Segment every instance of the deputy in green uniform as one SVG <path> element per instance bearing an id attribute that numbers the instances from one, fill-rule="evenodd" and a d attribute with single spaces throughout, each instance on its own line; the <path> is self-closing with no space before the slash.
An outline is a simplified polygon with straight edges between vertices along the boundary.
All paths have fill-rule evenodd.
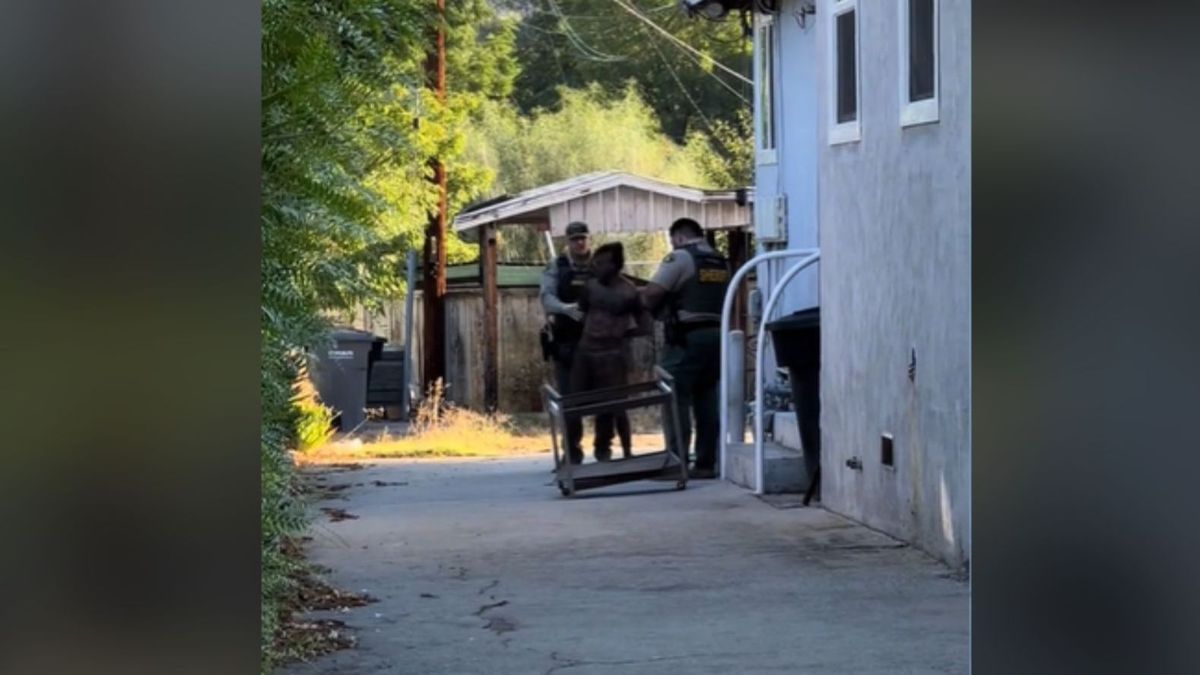
<path id="1" fill-rule="evenodd" d="M 570 394 L 570 375 L 583 331 L 584 314 L 578 303 L 582 290 L 592 276 L 592 251 L 587 223 L 576 221 L 566 226 L 567 248 L 549 264 L 543 273 L 540 288 L 540 299 L 549 324 L 552 341 L 545 346 L 554 365 L 555 387 L 562 394 Z M 565 454 L 572 463 L 580 463 L 583 459 L 581 444 L 582 422 L 577 418 L 566 419 Z M 603 439 L 596 437 L 596 447 L 607 446 L 612 443 L 602 444 Z"/>
<path id="2" fill-rule="evenodd" d="M 725 294 L 730 278 L 729 262 L 706 242 L 702 226 L 691 218 L 679 218 L 669 228 L 673 251 L 668 254 L 642 292 L 642 303 L 664 321 L 666 346 L 660 364 L 675 379 L 679 421 L 682 429 L 685 459 L 691 446 L 693 416 L 695 421 L 695 464 L 689 476 L 699 479 L 716 477 L 717 443 L 719 434 L 718 401 L 718 384 L 720 372 L 720 319 Z"/>

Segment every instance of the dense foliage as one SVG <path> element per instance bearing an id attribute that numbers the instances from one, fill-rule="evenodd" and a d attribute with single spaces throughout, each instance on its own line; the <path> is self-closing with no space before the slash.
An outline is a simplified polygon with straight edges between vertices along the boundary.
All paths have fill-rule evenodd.
<path id="1" fill-rule="evenodd" d="M 530 115 L 522 115 L 511 106 L 501 103 L 485 104 L 469 125 L 467 136 L 469 140 L 468 156 L 482 165 L 490 167 L 497 177 L 492 191 L 510 194 L 548 183 L 595 171 L 615 169 L 688 185 L 704 186 L 710 182 L 684 148 L 663 134 L 653 110 L 643 102 L 635 88 L 629 86 L 618 99 L 605 95 L 597 84 L 581 90 L 562 89 L 559 93 L 559 106 L 553 110 L 539 110 Z"/>
<path id="2" fill-rule="evenodd" d="M 556 111 L 577 104 L 580 90 L 587 90 L 590 102 L 627 102 L 632 93 L 649 108 L 657 128 L 670 139 L 688 147 L 681 159 L 691 173 L 699 173 L 703 184 L 725 188 L 752 183 L 753 151 L 751 109 L 752 86 L 714 64 L 719 64 L 749 78 L 753 46 L 740 19 L 732 15 L 717 23 L 689 16 L 675 3 L 656 0 L 497 0 L 523 17 L 516 35 L 516 55 L 521 67 L 511 99 L 521 114 L 535 115 L 544 110 Z M 701 56 L 668 38 L 629 12 L 629 7 L 674 36 Z M 634 171 L 630 165 L 611 166 Z M 605 133 L 618 131 L 609 125 Z"/>
<path id="3" fill-rule="evenodd" d="M 677 3 L 656 0 L 510 0 L 505 3 L 525 15 L 517 37 L 517 55 L 524 67 L 517 79 L 514 97 L 523 112 L 558 106 L 562 87 L 581 88 L 595 82 L 611 95 L 621 97 L 626 83 L 634 80 L 642 97 L 649 103 L 668 135 L 681 143 L 691 129 L 707 130 L 710 121 L 734 122 L 739 109 L 749 110 L 750 86 L 714 66 L 711 61 L 683 50 L 621 6 L 626 4 L 694 48 L 748 78 L 750 71 L 751 45 L 736 17 L 717 23 L 686 16 Z"/>
<path id="4" fill-rule="evenodd" d="M 271 664 L 279 598 L 286 592 L 288 560 L 280 553 L 283 540 L 302 525 L 302 513 L 296 499 L 287 451 L 297 446 L 299 416 L 294 385 L 305 349 L 319 343 L 325 330 L 322 312 L 393 293 L 401 287 L 397 272 L 404 251 L 418 244 L 436 193 L 429 183 L 427 158 L 436 153 L 447 161 L 452 206 L 477 197 L 491 180 L 486 170 L 461 162 L 463 120 L 486 97 L 507 95 L 516 72 L 513 22 L 497 17 L 484 0 L 451 3 L 447 14 L 450 92 L 444 105 L 424 90 L 424 58 L 435 16 L 421 0 L 341 0 L 335 3 L 294 0 L 264 0 L 262 11 L 262 315 L 261 319 L 262 487 L 262 614 L 264 669 Z"/>

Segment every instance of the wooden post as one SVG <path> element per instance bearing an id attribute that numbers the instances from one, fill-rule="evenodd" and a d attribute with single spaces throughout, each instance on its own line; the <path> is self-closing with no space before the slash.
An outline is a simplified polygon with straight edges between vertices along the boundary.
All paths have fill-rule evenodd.
<path id="1" fill-rule="evenodd" d="M 445 325 L 444 304 L 446 291 L 447 233 L 447 184 L 444 165 L 438 156 L 429 159 L 432 176 L 431 180 L 438 192 L 438 204 L 435 212 L 431 214 L 427 227 L 423 253 L 423 359 L 422 377 L 425 390 L 445 374 Z M 432 47 L 427 56 L 425 67 L 428 87 L 433 90 L 439 101 L 445 101 L 446 85 L 444 16 L 445 0 L 435 0 L 437 15 Z"/>
<path id="2" fill-rule="evenodd" d="M 403 419 L 407 421 L 410 417 L 412 408 L 411 384 L 415 379 L 412 370 L 414 362 L 413 355 L 414 351 L 413 328 L 415 318 L 414 313 L 414 296 L 416 292 L 416 254 L 415 250 L 409 250 L 406 259 L 406 283 L 404 329 L 404 378 L 402 396 Z"/>
<path id="3" fill-rule="evenodd" d="M 483 362 L 484 402 L 485 410 L 490 413 L 498 410 L 499 386 L 498 364 L 499 358 L 499 301 L 497 269 L 498 261 L 496 226 L 489 224 L 481 228 L 479 244 L 480 248 L 480 267 L 483 309 Z"/>
<path id="4" fill-rule="evenodd" d="M 749 233 L 739 228 L 728 230 L 729 258 L 731 269 L 735 271 L 741 267 L 746 261 L 749 248 Z M 745 331 L 745 317 L 747 302 L 747 286 L 744 282 L 739 288 L 734 299 L 731 321 L 731 329 Z"/>
<path id="5" fill-rule="evenodd" d="M 555 249 L 549 219 L 535 222 L 531 224 L 542 237 L 546 245 L 547 257 L 547 262 L 552 262 L 558 254 Z"/>

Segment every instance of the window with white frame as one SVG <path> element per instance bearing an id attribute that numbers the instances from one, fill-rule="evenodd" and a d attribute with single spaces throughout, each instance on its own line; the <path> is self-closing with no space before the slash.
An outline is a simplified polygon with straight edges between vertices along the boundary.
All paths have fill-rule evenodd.
<path id="1" fill-rule="evenodd" d="M 829 144 L 857 141 L 861 138 L 859 108 L 860 92 L 857 0 L 841 0 L 832 3 L 829 11 L 828 40 L 829 49 L 827 62 L 830 68 L 828 81 L 831 89 L 827 98 L 829 102 Z"/>
<path id="2" fill-rule="evenodd" d="M 939 67 L 938 12 L 939 0 L 901 0 L 900 5 L 900 59 L 900 120 L 902 127 L 933 122 L 939 119 L 938 95 L 939 91 Z"/>
<path id="3" fill-rule="evenodd" d="M 757 147 L 756 164 L 771 164 L 777 162 L 777 133 L 774 106 L 774 92 L 776 84 L 775 69 L 776 29 L 773 16 L 767 15 L 756 15 L 756 42 L 754 46 L 756 98 L 755 102 Z"/>

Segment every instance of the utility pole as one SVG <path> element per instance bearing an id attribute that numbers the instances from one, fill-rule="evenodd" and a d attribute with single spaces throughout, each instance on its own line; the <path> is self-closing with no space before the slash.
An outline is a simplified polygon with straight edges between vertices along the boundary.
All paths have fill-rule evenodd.
<path id="1" fill-rule="evenodd" d="M 438 193 L 437 211 L 430 215 L 423 250 L 423 357 L 422 380 L 426 392 L 433 382 L 444 376 L 445 352 L 445 325 L 444 302 L 446 291 L 447 184 L 444 164 L 437 155 L 428 160 L 432 173 L 432 182 L 436 185 Z M 445 64 L 445 33 L 444 28 L 445 0 L 435 0 L 436 10 L 433 44 L 427 55 L 425 67 L 427 83 L 439 102 L 444 102 L 446 91 Z"/>

